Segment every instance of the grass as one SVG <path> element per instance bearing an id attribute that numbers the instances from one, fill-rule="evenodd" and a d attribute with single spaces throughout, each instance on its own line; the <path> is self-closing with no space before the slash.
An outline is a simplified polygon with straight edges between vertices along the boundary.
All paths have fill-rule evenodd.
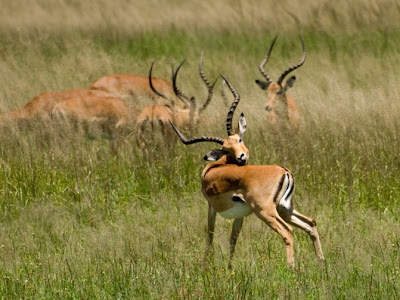
<path id="1" fill-rule="evenodd" d="M 188 58 L 180 73 L 179 84 L 185 92 L 205 100 L 206 92 L 196 72 L 200 53 L 205 50 L 204 69 L 210 79 L 225 73 L 243 98 L 237 110 L 245 112 L 249 127 L 244 140 L 250 150 L 251 164 L 282 164 L 293 171 L 296 179 L 295 204 L 299 211 L 316 219 L 327 263 L 321 266 L 316 260 L 311 243 L 305 234 L 295 229 L 295 271 L 286 270 L 284 245 L 278 236 L 253 216 L 247 218 L 236 249 L 233 272 L 227 269 L 231 221 L 218 218 L 213 255 L 208 265 L 203 264 L 205 241 L 207 204 L 200 191 L 200 174 L 204 164 L 201 157 L 215 146 L 207 144 L 188 146 L 173 143 L 167 152 L 164 148 L 149 149 L 145 154 L 137 148 L 133 136 L 129 138 L 117 159 L 110 154 L 107 141 L 77 136 L 62 140 L 53 135 L 51 124 L 35 124 L 27 129 L 1 128 L 0 159 L 0 293 L 4 299 L 24 298 L 175 299 L 292 299 L 395 299 L 399 298 L 400 246 L 400 178 L 399 138 L 400 90 L 398 86 L 400 54 L 398 18 L 392 18 L 399 5 L 387 0 L 378 7 L 371 1 L 359 1 L 351 9 L 344 1 L 336 4 L 306 5 L 297 11 L 298 26 L 293 16 L 279 28 L 279 21 L 292 12 L 287 3 L 277 4 L 276 13 L 262 11 L 256 2 L 238 1 L 238 6 L 232 7 L 223 2 L 200 7 L 209 13 L 193 19 L 194 2 L 173 1 L 170 7 L 159 6 L 157 1 L 129 5 L 125 3 L 115 7 L 101 10 L 91 0 L 84 4 L 59 2 L 61 9 L 48 2 L 38 0 L 32 4 L 32 15 L 45 14 L 48 18 L 27 18 L 17 4 L 8 3 L 2 11 L 13 17 L 1 17 L 0 64 L 0 106 L 2 111 L 9 111 L 22 105 L 41 92 L 86 87 L 102 75 L 113 73 L 136 73 L 146 75 L 151 62 L 156 61 L 154 72 L 159 76 L 169 78 L 171 64 L 177 65 L 184 57 Z M 307 62 L 296 72 L 297 80 L 290 94 L 296 98 L 303 112 L 300 132 L 295 136 L 273 135 L 265 123 L 262 109 L 265 96 L 253 82 L 260 77 L 257 67 L 277 32 L 279 36 L 267 68 L 273 80 L 300 59 L 301 49 L 298 34 L 302 33 L 307 49 Z M 227 109 L 217 91 L 212 103 L 205 113 L 198 129 L 200 135 L 225 136 L 224 122 Z M 70 20 L 64 19 L 57 25 L 54 19 L 69 12 L 80 12 Z M 317 25 L 307 16 L 316 11 L 321 12 Z M 158 19 L 150 16 L 163 8 L 166 13 Z M 132 99 L 138 107 L 144 107 L 146 99 Z M 93 6 L 92 15 L 84 14 L 88 4 Z M 138 15 L 134 26 L 128 15 Z M 106 22 L 99 27 L 101 14 Z"/>

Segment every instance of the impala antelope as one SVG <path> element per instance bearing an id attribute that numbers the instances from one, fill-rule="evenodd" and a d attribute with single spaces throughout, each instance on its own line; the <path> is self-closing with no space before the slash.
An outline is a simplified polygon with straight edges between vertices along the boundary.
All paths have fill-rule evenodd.
<path id="1" fill-rule="evenodd" d="M 304 64 L 306 58 L 306 54 L 304 42 L 302 38 L 300 38 L 302 45 L 303 53 L 300 62 L 296 65 L 292 66 L 282 73 L 277 82 L 273 82 L 268 75 L 264 68 L 267 63 L 277 37 L 275 37 L 266 56 L 259 66 L 259 70 L 265 79 L 265 81 L 259 80 L 255 80 L 256 84 L 263 90 L 267 90 L 267 99 L 265 105 L 265 109 L 267 113 L 267 120 L 271 127 L 277 130 L 287 130 L 295 131 L 299 128 L 300 122 L 300 111 L 294 98 L 287 94 L 287 90 L 293 86 L 296 79 L 296 77 L 292 76 L 283 83 L 286 76 Z"/>
<path id="2" fill-rule="evenodd" d="M 27 103 L 22 107 L 7 113 L 2 114 L 0 117 L 3 120 L 19 121 L 37 119 L 49 119 L 53 110 L 54 106 L 64 100 L 72 97 L 81 98 L 81 99 L 94 96 L 99 97 L 107 97 L 112 96 L 108 93 L 103 91 L 98 91 L 87 89 L 76 89 L 72 90 L 61 91 L 42 93 L 35 97 Z"/>
<path id="3" fill-rule="evenodd" d="M 232 261 L 236 243 L 245 217 L 253 213 L 281 236 L 285 244 L 287 256 L 287 263 L 289 267 L 294 267 L 293 232 L 292 225 L 305 231 L 312 240 L 317 257 L 322 260 L 324 259 L 316 223 L 313 219 L 301 214 L 294 208 L 292 200 L 294 193 L 294 179 L 292 173 L 286 168 L 276 165 L 248 165 L 249 151 L 243 142 L 243 136 L 247 126 L 243 113 L 240 117 L 237 132 L 232 132 L 232 118 L 241 97 L 224 77 L 227 84 L 235 98 L 228 112 L 226 125 L 228 138 L 224 139 L 206 136 L 195 138 L 188 140 L 184 136 L 172 122 L 171 125 L 183 143 L 187 145 L 202 142 L 215 142 L 223 147 L 211 151 L 203 158 L 212 162 L 205 167 L 201 175 L 202 185 L 202 192 L 208 201 L 208 231 L 207 254 L 212 244 L 217 213 L 225 218 L 234 219 L 230 240 L 230 258 L 228 267 L 232 268 Z"/>
<path id="4" fill-rule="evenodd" d="M 170 121 L 182 128 L 191 129 L 196 126 L 201 115 L 210 103 L 213 95 L 213 91 L 216 81 L 212 85 L 205 76 L 203 69 L 203 54 L 202 54 L 199 65 L 199 73 L 208 91 L 208 95 L 204 104 L 198 107 L 195 97 L 190 98 L 181 92 L 181 90 L 176 85 L 178 73 L 185 60 L 178 66 L 177 70 L 172 72 L 173 89 L 176 96 L 184 103 L 184 107 L 180 108 L 174 105 L 173 101 L 166 95 L 156 89 L 153 83 L 152 73 L 153 63 L 150 69 L 149 76 L 149 85 L 155 94 L 171 102 L 171 106 L 158 104 L 151 105 L 144 108 L 139 116 L 137 121 L 138 133 L 138 141 L 140 145 L 144 146 L 145 134 L 146 128 L 151 128 L 151 132 L 154 133 L 156 126 L 160 128 L 163 136 L 170 137 L 169 126 Z"/>
<path id="5" fill-rule="evenodd" d="M 158 94 L 154 93 L 148 82 L 148 77 L 146 76 L 131 74 L 113 74 L 102 77 L 93 83 L 90 87 L 90 89 L 104 91 L 109 93 L 116 97 L 125 98 L 132 98 L 136 100 L 139 98 L 150 99 L 158 101 L 164 98 L 160 98 Z M 153 78 L 153 84 L 157 89 L 159 91 L 165 95 L 168 95 L 168 99 L 173 101 L 175 106 L 175 98 L 172 84 L 168 80 L 161 78 Z"/>

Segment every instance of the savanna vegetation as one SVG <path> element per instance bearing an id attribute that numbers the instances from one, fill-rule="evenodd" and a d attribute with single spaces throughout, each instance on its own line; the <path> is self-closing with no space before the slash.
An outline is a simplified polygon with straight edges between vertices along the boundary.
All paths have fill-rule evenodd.
<path id="1" fill-rule="evenodd" d="M 295 228 L 295 269 L 287 269 L 284 245 L 280 237 L 254 216 L 247 218 L 237 244 L 233 270 L 228 270 L 230 221 L 218 217 L 213 256 L 207 265 L 203 264 L 206 235 L 207 203 L 200 191 L 200 173 L 205 164 L 201 158 L 214 146 L 206 143 L 188 146 L 170 140 L 168 147 L 152 147 L 142 150 L 137 147 L 134 132 L 127 138 L 117 157 L 110 153 L 107 140 L 77 134 L 60 137 L 51 122 L 19 127 L 1 123 L 0 155 L 0 293 L 3 299 L 75 299 L 398 299 L 400 295 L 400 87 L 400 4 L 395 0 L 316 1 L 312 4 L 301 1 L 167 1 L 60 1 L 37 0 L 28 2 L 2 0 L 0 14 L 0 108 L 3 113 L 19 107 L 41 92 L 87 87 L 101 76 L 114 73 L 133 73 L 147 75 L 151 63 L 156 61 L 155 76 L 170 78 L 170 67 L 188 58 L 180 73 L 179 86 L 187 93 L 205 100 L 207 91 L 198 74 L 198 62 L 204 50 L 204 70 L 210 80 L 224 73 L 242 97 L 237 111 L 245 113 L 248 125 L 245 140 L 252 164 L 278 164 L 289 168 L 296 177 L 295 205 L 303 213 L 316 219 L 327 264 L 317 262 L 309 237 Z M 296 135 L 274 134 L 266 124 L 263 106 L 266 96 L 253 81 L 261 76 L 257 68 L 276 34 L 278 38 L 266 69 L 274 80 L 301 57 L 300 33 L 305 40 L 308 60 L 295 73 L 297 81 L 289 93 L 296 98 L 302 112 L 301 127 Z M 214 97 L 196 131 L 185 133 L 225 137 L 226 106 L 219 92 L 222 83 L 219 79 Z M 149 103 L 149 99 L 128 99 L 140 108 Z"/>

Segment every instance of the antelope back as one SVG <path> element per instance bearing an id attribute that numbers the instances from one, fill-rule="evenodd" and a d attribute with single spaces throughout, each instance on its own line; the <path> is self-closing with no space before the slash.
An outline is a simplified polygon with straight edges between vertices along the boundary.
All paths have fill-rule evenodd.
<path id="1" fill-rule="evenodd" d="M 96 81 L 91 85 L 90 89 L 106 91 L 114 96 L 126 98 L 127 97 L 140 97 L 156 99 L 160 98 L 152 91 L 149 85 L 148 78 L 147 76 L 138 75 L 130 74 L 114 74 L 110 75 L 107 75 L 101 78 Z M 156 88 L 162 93 L 166 95 L 173 95 L 173 89 L 171 83 L 165 79 L 161 78 L 153 78 L 153 83 Z"/>

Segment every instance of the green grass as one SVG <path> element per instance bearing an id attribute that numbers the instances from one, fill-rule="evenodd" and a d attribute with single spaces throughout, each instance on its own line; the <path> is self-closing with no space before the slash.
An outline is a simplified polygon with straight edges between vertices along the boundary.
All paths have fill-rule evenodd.
<path id="1" fill-rule="evenodd" d="M 112 157 L 106 140 L 74 136 L 62 140 L 54 134 L 52 124 L 35 124 L 27 129 L 1 128 L 0 166 L 0 294 L 5 299 L 31 298 L 35 299 L 74 298 L 107 299 L 393 299 L 399 298 L 400 246 L 400 140 L 400 90 L 398 86 L 400 55 L 399 27 L 397 22 L 390 23 L 396 4 L 385 0 L 386 13 L 371 2 L 363 2 L 361 11 L 371 6 L 370 16 L 362 16 L 342 3 L 337 8 L 325 3 L 326 10 L 320 20 L 321 31 L 306 16 L 317 7 L 306 6 L 298 11 L 301 27 L 295 27 L 292 19 L 279 30 L 276 21 L 284 17 L 255 10 L 256 3 L 239 2 L 242 9 L 228 7 L 214 15 L 214 6 L 208 9 L 209 23 L 192 21 L 189 11 L 195 4 L 190 2 L 176 13 L 177 20 L 162 26 L 149 17 L 137 18 L 137 26 L 129 30 L 131 24 L 121 10 L 106 10 L 104 18 L 109 26 L 96 27 L 96 13 L 91 24 L 85 17 L 74 27 L 64 19 L 61 27 L 52 22 L 52 18 L 25 20 L 21 11 L 13 7 L 15 19 L 1 25 L 0 31 L 5 33 L 0 40 L 0 106 L 2 111 L 9 111 L 22 105 L 41 92 L 86 87 L 102 75 L 113 73 L 136 73 L 146 75 L 151 62 L 156 61 L 154 75 L 169 78 L 171 64 L 177 65 L 184 57 L 189 58 L 180 73 L 179 84 L 186 93 L 205 100 L 206 91 L 198 75 L 198 62 L 201 52 L 205 50 L 204 69 L 210 79 L 225 73 L 242 97 L 237 111 L 245 113 L 248 124 L 245 140 L 253 164 L 280 164 L 292 170 L 296 179 L 295 205 L 299 211 L 316 219 L 327 264 L 318 264 L 308 236 L 295 229 L 295 270 L 287 270 L 284 246 L 279 236 L 254 216 L 246 219 L 236 250 L 233 271 L 228 270 L 230 221 L 218 217 L 213 255 L 208 264 L 203 263 L 206 235 L 207 204 L 201 193 L 200 174 L 205 165 L 201 158 L 215 145 L 203 144 L 187 146 L 178 143 L 141 152 L 136 146 L 134 136 L 129 137 L 118 158 Z M 253 83 L 260 75 L 257 68 L 276 33 L 280 35 L 266 69 L 274 80 L 301 57 L 300 32 L 304 38 L 307 50 L 307 62 L 296 72 L 297 80 L 290 94 L 296 98 L 302 111 L 302 124 L 297 136 L 274 135 L 265 122 L 263 108 L 265 96 Z M 197 134 L 225 137 L 226 108 L 219 94 L 220 80 L 213 101 L 200 122 Z M 63 14 L 45 1 L 37 1 L 32 11 L 47 7 L 56 17 Z M 155 1 L 141 7 L 143 13 L 160 9 Z M 146 99 L 132 100 L 139 107 L 144 107 Z M 113 18 L 115 11 L 121 19 L 120 28 Z M 275 9 L 290 12 L 289 8 L 282 4 Z M 268 17 L 272 22 L 256 22 Z M 378 25 L 376 15 L 383 17 Z M 344 19 L 346 26 L 337 27 Z M 171 7 L 182 5 L 175 1 Z"/>

